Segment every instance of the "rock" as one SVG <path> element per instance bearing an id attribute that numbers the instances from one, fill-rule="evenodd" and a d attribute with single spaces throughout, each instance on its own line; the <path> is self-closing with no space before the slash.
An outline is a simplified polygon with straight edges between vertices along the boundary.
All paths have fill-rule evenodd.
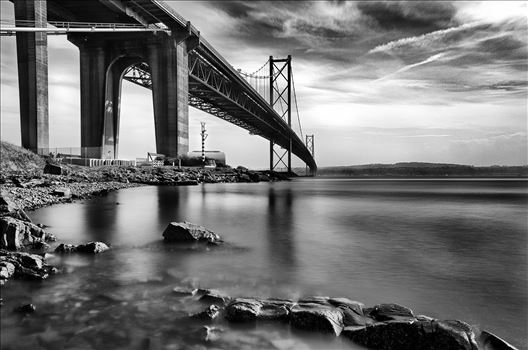
<path id="1" fill-rule="evenodd" d="M 16 219 L 27 222 L 31 222 L 30 218 L 27 215 L 23 210 L 18 207 L 5 190 L 0 191 L 0 216 L 10 216 Z"/>
<path id="2" fill-rule="evenodd" d="M 237 298 L 226 307 L 226 318 L 231 322 L 243 322 L 261 320 L 259 321 L 272 320 L 287 320 L 289 315 L 290 310 L 293 305 L 291 301 L 276 299 L 259 300 L 243 298 Z"/>
<path id="3" fill-rule="evenodd" d="M 23 253 L 18 253 L 18 259 L 23 267 L 34 270 L 38 270 L 42 269 L 43 265 L 43 258 L 40 256 L 35 254 Z"/>
<path id="4" fill-rule="evenodd" d="M 61 243 L 59 246 L 58 245 L 54 251 L 57 253 L 72 253 L 77 251 L 77 247 L 71 244 L 67 244 Z"/>
<path id="5" fill-rule="evenodd" d="M 483 330 L 480 335 L 478 340 L 483 350 L 518 350 L 517 348 L 490 332 Z"/>
<path id="6" fill-rule="evenodd" d="M 250 299 L 237 298 L 227 306 L 226 311 L 226 319 L 232 322 L 240 322 L 255 321 L 262 307 L 262 303 L 258 300 Z"/>
<path id="7" fill-rule="evenodd" d="M 63 170 L 61 166 L 47 163 L 44 168 L 44 174 L 59 175 L 63 174 Z"/>
<path id="8" fill-rule="evenodd" d="M 15 265 L 9 262 L 5 261 L 1 261 L 0 264 L 0 279 L 4 279 L 5 280 L 10 278 L 14 275 L 15 271 Z"/>
<path id="9" fill-rule="evenodd" d="M 174 294 L 186 296 L 194 296 L 197 292 L 198 291 L 197 289 L 182 287 L 176 287 L 172 290 Z"/>
<path id="10" fill-rule="evenodd" d="M 346 327 L 343 331 L 341 335 L 362 346 L 372 349 L 383 350 L 420 350 L 424 349 L 433 350 L 476 350 L 477 346 L 472 340 L 472 333 L 468 334 L 466 330 L 447 321 L 391 320 L 361 327 Z"/>
<path id="11" fill-rule="evenodd" d="M 12 250 L 18 250 L 30 244 L 37 242 L 41 242 L 46 240 L 46 232 L 35 224 L 10 217 L 2 217 L 0 220 L 0 232 L 1 236 L 0 243 L 0 248 L 4 248 Z"/>
<path id="12" fill-rule="evenodd" d="M 27 314 L 36 312 L 36 306 L 32 304 L 26 304 L 20 306 L 15 309 L 16 312 Z"/>
<path id="13" fill-rule="evenodd" d="M 221 309 L 219 306 L 213 304 L 208 307 L 204 310 L 198 313 L 191 315 L 192 318 L 203 320 L 212 320 L 216 318 L 219 314 Z"/>
<path id="14" fill-rule="evenodd" d="M 207 290 L 204 295 L 201 296 L 199 300 L 202 301 L 215 304 L 224 305 L 231 299 L 230 297 L 220 292 L 213 290 Z"/>
<path id="15" fill-rule="evenodd" d="M 69 188 L 61 187 L 62 188 L 58 188 L 53 191 L 52 194 L 59 197 L 67 198 L 71 198 L 72 196 L 71 190 Z"/>
<path id="16" fill-rule="evenodd" d="M 369 312 L 369 316 L 373 318 L 377 321 L 400 320 L 413 319 L 414 315 L 412 311 L 408 308 L 397 304 L 378 304 Z"/>
<path id="17" fill-rule="evenodd" d="M 167 242 L 189 242 L 204 241 L 215 244 L 222 242 L 220 236 L 212 232 L 201 226 L 186 222 L 181 223 L 175 222 L 171 222 L 167 227 L 163 233 L 164 240 Z"/>
<path id="18" fill-rule="evenodd" d="M 88 243 L 79 245 L 76 247 L 76 251 L 81 253 L 96 254 L 104 252 L 110 249 L 108 245 L 102 242 L 90 242 Z"/>
<path id="19" fill-rule="evenodd" d="M 202 331 L 201 329 L 202 339 L 208 342 L 218 340 L 220 336 L 220 333 L 224 331 L 222 329 L 217 327 L 203 326 Z"/>
<path id="20" fill-rule="evenodd" d="M 342 311 L 343 315 L 343 321 L 345 326 L 359 326 L 374 323 L 374 320 L 364 316 L 363 310 L 364 304 L 345 298 L 329 298 L 328 301 L 330 304 L 338 308 Z"/>
<path id="21" fill-rule="evenodd" d="M 297 304 L 293 306 L 290 312 L 290 321 L 291 325 L 297 328 L 312 331 L 318 331 L 332 333 L 338 336 L 341 332 L 344 326 L 343 321 L 343 313 L 337 308 L 330 306 L 313 303 L 305 303 L 301 304 Z"/>

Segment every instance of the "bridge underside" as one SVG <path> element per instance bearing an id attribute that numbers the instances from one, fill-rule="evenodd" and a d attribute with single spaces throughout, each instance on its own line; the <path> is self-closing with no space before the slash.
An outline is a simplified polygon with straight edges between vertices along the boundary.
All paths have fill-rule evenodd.
<path id="1" fill-rule="evenodd" d="M 292 151 L 312 169 L 316 169 L 315 161 L 302 141 L 271 107 L 222 57 L 213 47 L 200 37 L 199 32 L 160 0 L 136 0 L 132 1 L 114 0 L 15 0 L 15 20 L 34 20 L 36 25 L 44 27 L 47 21 L 93 21 L 110 23 L 119 22 L 166 28 L 169 32 L 132 34 L 114 33 L 110 34 L 90 33 L 69 34 L 68 39 L 80 49 L 81 99 L 81 145 L 87 152 L 86 156 L 115 158 L 118 153 L 121 81 L 123 77 L 134 82 L 152 89 L 153 95 L 156 141 L 157 152 L 176 158 L 188 152 L 188 104 L 248 130 Z M 33 33 L 17 37 L 23 146 L 32 149 L 48 147 L 47 92 L 47 48 L 45 40 Z M 143 75 L 143 79 L 134 79 L 125 74 L 132 67 Z M 34 7 L 42 3 L 48 7 Z"/>

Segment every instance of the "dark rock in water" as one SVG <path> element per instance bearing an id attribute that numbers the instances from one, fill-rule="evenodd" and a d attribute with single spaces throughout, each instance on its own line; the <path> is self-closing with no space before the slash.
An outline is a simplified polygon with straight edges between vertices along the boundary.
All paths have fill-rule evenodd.
<path id="1" fill-rule="evenodd" d="M 195 319 L 206 320 L 212 320 L 216 318 L 220 313 L 221 308 L 218 306 L 213 304 L 208 307 L 204 310 L 198 313 L 191 315 L 191 317 Z"/>
<path id="2" fill-rule="evenodd" d="M 82 253 L 95 254 L 104 252 L 110 249 L 108 245 L 102 242 L 90 242 L 88 243 L 79 245 L 76 247 L 76 251 Z"/>
<path id="3" fill-rule="evenodd" d="M 1 236 L 0 243 L 0 248 L 3 248 L 13 250 L 18 250 L 28 245 L 38 242 L 42 242 L 46 240 L 47 236 L 46 232 L 35 224 L 10 217 L 2 217 L 0 220 L 0 232 Z"/>
<path id="4" fill-rule="evenodd" d="M 185 296 L 193 296 L 196 294 L 198 290 L 197 289 L 182 287 L 176 287 L 172 290 L 174 294 Z"/>
<path id="5" fill-rule="evenodd" d="M 226 309 L 226 318 L 231 322 L 238 322 L 274 320 L 288 320 L 289 312 L 293 306 L 293 302 L 285 300 L 273 299 L 261 300 L 242 298 L 237 298 L 228 305 Z"/>
<path id="6" fill-rule="evenodd" d="M 61 166 L 53 164 L 49 164 L 49 163 L 45 165 L 44 170 L 43 169 L 44 174 L 59 175 L 63 174 L 63 170 Z"/>
<path id="7" fill-rule="evenodd" d="M 483 350 L 518 350 L 517 348 L 490 332 L 483 330 L 480 335 L 478 340 Z"/>
<path id="8" fill-rule="evenodd" d="M 219 339 L 220 335 L 220 333 L 224 331 L 222 329 L 217 327 L 203 326 L 202 330 L 201 328 L 202 339 L 208 342 L 214 341 Z"/>
<path id="9" fill-rule="evenodd" d="M 262 303 L 258 300 L 252 299 L 237 298 L 227 306 L 226 311 L 226 317 L 229 321 L 234 322 L 242 322 L 255 321 L 257 318 L 262 307 Z"/>
<path id="10" fill-rule="evenodd" d="M 56 247 L 55 252 L 58 253 L 72 253 L 77 251 L 77 247 L 71 244 L 65 244 L 61 243 L 60 245 Z"/>
<path id="11" fill-rule="evenodd" d="M 31 244 L 30 247 L 31 250 L 36 251 L 43 253 L 49 250 L 50 246 L 46 243 L 44 242 L 38 241 L 36 242 Z"/>
<path id="12" fill-rule="evenodd" d="M 24 304 L 26 305 L 22 305 L 16 308 L 15 309 L 14 311 L 25 314 L 34 313 L 36 310 L 36 306 L 32 304 Z"/>
<path id="13" fill-rule="evenodd" d="M 312 331 L 318 331 L 332 333 L 336 335 L 340 334 L 344 327 L 343 320 L 343 313 L 337 308 L 320 304 L 312 303 L 305 303 L 301 304 L 297 304 L 293 306 L 290 312 L 290 321 L 291 325 L 297 328 Z"/>
<path id="14" fill-rule="evenodd" d="M 67 198 L 71 198 L 72 196 L 71 190 L 69 188 L 65 188 L 65 187 L 63 188 L 58 188 L 53 191 L 52 194 L 59 197 Z"/>
<path id="15" fill-rule="evenodd" d="M 225 305 L 231 298 L 228 296 L 217 291 L 213 290 L 207 290 L 206 293 L 201 296 L 199 300 L 210 303 L 221 305 Z"/>
<path id="16" fill-rule="evenodd" d="M 375 321 L 369 318 L 364 316 L 363 308 L 364 306 L 363 304 L 356 301 L 353 301 L 347 298 L 329 298 L 328 301 L 330 304 L 338 308 L 342 311 L 343 315 L 343 321 L 345 326 L 359 326 L 374 323 Z"/>
<path id="17" fill-rule="evenodd" d="M 186 222 L 181 223 L 175 222 L 171 222 L 167 227 L 163 233 L 164 240 L 167 242 L 190 242 L 203 241 L 214 244 L 222 242 L 220 236 L 209 230 L 201 226 Z"/>
<path id="18" fill-rule="evenodd" d="M 2 280 L 6 280 L 10 278 L 14 275 L 15 271 L 15 265 L 10 262 L 5 261 L 1 261 L 0 264 L 0 279 Z"/>
<path id="19" fill-rule="evenodd" d="M 468 332 L 463 328 L 447 321 L 428 321 L 406 320 L 397 320 L 377 323 L 363 327 L 347 327 L 343 330 L 342 335 L 356 343 L 370 349 L 383 350 L 420 350 L 424 349 L 435 350 L 474 350 L 478 349 L 476 343 L 472 340 L 473 334 Z"/>
<path id="20" fill-rule="evenodd" d="M 400 320 L 413 319 L 414 315 L 412 311 L 408 308 L 397 304 L 377 304 L 368 314 L 377 321 Z"/>

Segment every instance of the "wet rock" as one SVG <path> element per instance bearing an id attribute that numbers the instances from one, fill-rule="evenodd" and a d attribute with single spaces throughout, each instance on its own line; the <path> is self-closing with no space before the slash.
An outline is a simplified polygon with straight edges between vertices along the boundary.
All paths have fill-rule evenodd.
<path id="1" fill-rule="evenodd" d="M 221 305 L 225 305 L 231 298 L 231 297 L 220 292 L 213 290 L 206 290 L 206 292 L 201 296 L 199 300 L 205 302 Z"/>
<path id="2" fill-rule="evenodd" d="M 18 307 L 13 310 L 19 313 L 27 314 L 34 313 L 36 310 L 36 306 L 32 304 L 26 304 Z"/>
<path id="3" fill-rule="evenodd" d="M 49 163 L 45 165 L 44 170 L 43 169 L 44 174 L 59 175 L 63 174 L 63 170 L 61 166 Z"/>
<path id="4" fill-rule="evenodd" d="M 53 191 L 52 194 L 59 197 L 67 198 L 71 198 L 72 196 L 71 190 L 69 188 L 61 187 L 62 188 L 58 188 Z"/>
<path id="5" fill-rule="evenodd" d="M 186 222 L 181 223 L 175 222 L 171 222 L 167 227 L 163 233 L 163 235 L 165 242 L 190 242 L 203 241 L 214 244 L 222 242 L 220 236 L 209 230 L 201 226 Z"/>
<path id="6" fill-rule="evenodd" d="M 329 300 L 330 298 L 327 296 L 307 296 L 309 297 L 304 297 L 298 300 L 298 303 L 309 303 L 325 305 L 330 305 Z"/>
<path id="7" fill-rule="evenodd" d="M 258 300 L 252 299 L 237 298 L 227 306 L 226 311 L 226 319 L 232 322 L 242 322 L 255 321 L 257 318 L 262 307 L 262 303 Z"/>
<path id="8" fill-rule="evenodd" d="M 504 340 L 492 333 L 487 331 L 483 330 L 480 335 L 478 340 L 481 345 L 481 350 L 518 350 L 518 349 Z"/>
<path id="9" fill-rule="evenodd" d="M 472 333 L 468 334 L 466 330 L 455 324 L 445 321 L 391 320 L 361 327 L 347 327 L 343 330 L 342 335 L 356 343 L 370 349 L 385 350 L 419 350 L 423 349 L 438 350 L 476 350 L 477 346 L 472 339 Z"/>
<path id="10" fill-rule="evenodd" d="M 55 252 L 56 253 L 72 253 L 77 251 L 77 247 L 76 246 L 71 244 L 67 244 L 61 243 L 60 245 L 56 247 Z"/>
<path id="11" fill-rule="evenodd" d="M 182 287 L 176 287 L 171 291 L 175 294 L 183 296 L 194 296 L 197 292 L 198 291 L 197 289 Z"/>
<path id="12" fill-rule="evenodd" d="M 369 313 L 370 317 L 374 318 L 377 321 L 400 320 L 413 319 L 414 315 L 411 309 L 397 304 L 377 304 Z"/>
<path id="13" fill-rule="evenodd" d="M 204 310 L 198 313 L 191 315 L 191 317 L 195 319 L 206 320 L 212 320 L 216 318 L 220 313 L 221 308 L 218 306 L 213 304 L 208 307 Z"/>
<path id="14" fill-rule="evenodd" d="M 330 304 L 338 308 L 342 311 L 343 315 L 343 322 L 345 326 L 359 326 L 374 323 L 374 320 L 364 316 L 363 309 L 364 305 L 356 301 L 353 301 L 347 298 L 329 298 L 328 301 Z"/>
<path id="15" fill-rule="evenodd" d="M 0 243 L 0 248 L 3 248 L 13 250 L 18 250 L 28 245 L 38 242 L 42 242 L 46 240 L 46 232 L 35 224 L 10 217 L 2 217 L 0 220 L 0 232 L 1 236 Z"/>
<path id="16" fill-rule="evenodd" d="M 5 261 L 1 261 L 0 264 L 0 279 L 5 280 L 9 279 L 10 278 L 14 275 L 15 271 L 15 265 L 9 262 Z"/>
<path id="17" fill-rule="evenodd" d="M 206 342 L 210 342 L 218 340 L 220 336 L 220 333 L 224 331 L 221 328 L 208 326 L 203 326 L 202 331 L 201 329 L 202 339 L 206 341 Z"/>
<path id="18" fill-rule="evenodd" d="M 76 247 L 76 251 L 82 253 L 92 254 L 96 254 L 104 252 L 110 249 L 108 245 L 102 242 L 90 242 L 88 243 L 79 245 Z"/>
<path id="19" fill-rule="evenodd" d="M 290 312 L 290 322 L 292 326 L 301 329 L 312 331 L 317 331 L 336 334 L 334 335 L 339 335 L 343 329 L 344 326 L 343 321 L 343 313 L 337 308 L 330 306 L 313 303 L 303 303 L 301 304 L 297 304 L 293 306 Z"/>

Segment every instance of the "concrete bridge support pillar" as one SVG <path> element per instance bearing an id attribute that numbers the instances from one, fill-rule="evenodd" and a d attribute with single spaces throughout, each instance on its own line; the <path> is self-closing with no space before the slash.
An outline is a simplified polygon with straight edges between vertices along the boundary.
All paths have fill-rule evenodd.
<path id="1" fill-rule="evenodd" d="M 80 48 L 81 92 L 81 143 L 85 157 L 116 158 L 118 154 L 121 86 L 123 71 L 134 63 L 145 62 L 150 66 L 151 74 L 155 124 L 156 152 L 171 157 L 184 156 L 188 151 L 188 66 L 186 45 L 185 40 L 176 46 L 174 38 L 165 34 L 144 36 L 103 36 L 95 35 L 70 35 L 68 39 Z"/>
<path id="2" fill-rule="evenodd" d="M 188 104 L 188 58 L 185 41 L 176 46 L 174 41 L 167 37 L 163 40 L 149 44 L 148 49 L 148 62 L 151 72 L 155 124 L 156 144 L 157 152 L 170 157 L 179 157 L 187 154 L 188 150 L 189 125 Z"/>
<path id="3" fill-rule="evenodd" d="M 47 38 L 46 33 L 16 33 L 19 88 L 22 147 L 36 151 L 40 148 L 48 148 L 49 144 L 48 109 L 48 69 Z M 45 0 L 15 0 L 15 20 L 25 20 L 34 22 L 35 27 L 45 27 L 47 23 L 47 5 Z"/>

